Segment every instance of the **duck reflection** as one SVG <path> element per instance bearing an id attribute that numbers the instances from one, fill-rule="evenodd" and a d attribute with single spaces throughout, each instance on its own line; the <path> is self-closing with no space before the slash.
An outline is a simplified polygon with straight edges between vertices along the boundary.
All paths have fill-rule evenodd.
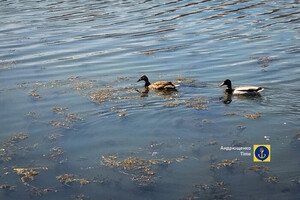
<path id="1" fill-rule="evenodd" d="M 179 95 L 178 91 L 176 89 L 170 90 L 158 90 L 154 89 L 156 90 L 150 90 L 153 91 L 159 96 L 162 96 L 164 98 L 168 98 L 166 99 L 178 97 Z M 140 95 L 141 99 L 142 98 L 148 97 L 148 93 L 151 91 L 147 88 L 146 88 L 143 90 L 135 89 Z"/>
<path id="2" fill-rule="evenodd" d="M 225 93 L 225 96 L 220 98 L 221 101 L 225 104 L 230 104 L 232 101 L 233 95 L 235 99 L 242 100 L 261 100 L 262 98 L 263 97 L 259 94 L 252 95 L 254 94 L 248 95 L 250 94 L 246 95 L 247 94 L 241 95 L 235 95 L 227 93 Z"/>

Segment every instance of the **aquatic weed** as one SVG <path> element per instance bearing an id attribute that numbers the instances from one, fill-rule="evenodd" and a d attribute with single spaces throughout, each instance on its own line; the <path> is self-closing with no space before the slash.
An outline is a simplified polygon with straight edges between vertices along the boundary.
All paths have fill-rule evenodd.
<path id="1" fill-rule="evenodd" d="M 39 173 L 36 168 L 14 168 L 13 171 L 17 174 L 22 176 L 21 179 L 21 180 L 23 183 L 26 182 L 27 179 L 30 179 L 32 181 L 35 179 L 33 178 L 39 174 Z"/>
<path id="2" fill-rule="evenodd" d="M 244 115 L 245 118 L 250 119 L 256 119 L 260 118 L 260 114 L 262 113 L 258 112 L 257 113 L 247 114 Z"/>
<path id="3" fill-rule="evenodd" d="M 165 164 L 168 165 L 176 161 L 176 162 L 180 162 L 186 158 L 184 157 L 173 159 L 143 159 L 135 157 L 130 157 L 123 160 L 117 160 L 118 156 L 114 155 L 109 155 L 111 156 L 102 156 L 101 159 L 102 164 L 111 168 L 118 168 L 120 171 L 125 170 L 130 173 L 134 177 L 131 180 L 138 183 L 138 185 L 143 186 L 147 186 L 151 185 L 156 182 L 155 181 L 155 177 L 154 176 L 156 173 L 153 168 L 153 166 L 157 165 L 161 165 Z"/>

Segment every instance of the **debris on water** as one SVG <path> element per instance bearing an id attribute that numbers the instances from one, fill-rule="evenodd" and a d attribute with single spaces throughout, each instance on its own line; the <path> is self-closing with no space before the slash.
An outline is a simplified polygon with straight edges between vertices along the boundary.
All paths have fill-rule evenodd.
<path id="1" fill-rule="evenodd" d="M 50 192 L 58 193 L 57 192 L 59 191 L 56 189 L 48 187 L 50 188 L 40 188 L 30 185 L 28 185 L 32 187 L 28 190 L 28 191 L 30 195 L 39 196 L 45 195 L 46 194 Z"/>
<path id="2" fill-rule="evenodd" d="M 110 100 L 111 98 L 112 93 L 113 95 L 113 91 L 109 89 L 101 90 L 103 89 L 98 89 L 96 90 L 91 92 L 90 95 L 91 100 L 96 103 L 99 103 Z"/>
<path id="3" fill-rule="evenodd" d="M 81 186 L 86 185 L 91 183 L 92 181 L 88 179 L 79 178 L 75 178 L 75 175 L 71 174 L 64 174 L 56 177 L 57 179 L 58 180 L 65 185 L 69 185 L 69 183 L 77 182 L 80 183 Z"/>
<path id="4" fill-rule="evenodd" d="M 263 165 L 255 165 L 251 166 L 247 169 L 250 170 L 261 173 L 262 172 L 267 172 L 269 170 L 268 167 L 267 167 Z"/>
<path id="5" fill-rule="evenodd" d="M 297 131 L 294 138 L 298 141 L 300 141 L 300 131 Z"/>
<path id="6" fill-rule="evenodd" d="M 227 188 L 227 184 L 226 184 L 222 181 L 211 184 L 201 184 L 193 186 L 195 187 L 195 188 L 191 195 L 188 196 L 180 200 L 186 200 L 205 199 L 221 199 L 225 200 L 231 198 L 232 196 L 229 189 Z"/>
<path id="7" fill-rule="evenodd" d="M 74 113 L 68 113 L 66 117 L 66 120 L 71 123 L 78 121 L 82 121 L 83 119 L 83 118 Z"/>
<path id="8" fill-rule="evenodd" d="M 86 81 L 83 81 L 75 83 L 73 87 L 75 90 L 83 90 L 92 89 L 94 86 L 94 82 L 96 81 L 90 80 Z"/>
<path id="9" fill-rule="evenodd" d="M 244 116 L 245 118 L 252 119 L 256 119 L 260 118 L 260 114 L 262 113 L 256 112 L 258 113 L 246 114 Z"/>
<path id="10" fill-rule="evenodd" d="M 181 75 L 177 75 L 177 77 L 176 82 L 181 83 L 193 83 L 197 80 L 189 78 L 185 78 L 185 77 Z"/>
<path id="11" fill-rule="evenodd" d="M 28 134 L 22 134 L 24 133 L 16 135 L 10 137 L 10 141 L 15 142 L 20 140 L 24 140 L 28 138 Z"/>
<path id="12" fill-rule="evenodd" d="M 185 104 L 187 107 L 192 107 L 199 110 L 204 110 L 208 109 L 208 106 L 206 105 L 208 102 L 208 100 L 201 97 L 196 97 L 198 98 L 194 98 L 189 101 L 186 101 Z"/>
<path id="13" fill-rule="evenodd" d="M 35 112 L 30 111 L 30 112 L 27 113 L 26 116 L 30 117 L 35 120 L 39 119 L 38 118 L 38 114 Z"/>
<path id="14" fill-rule="evenodd" d="M 2 184 L 1 186 L 0 184 L 0 189 L 2 189 L 6 191 L 14 191 L 15 190 L 15 186 L 12 186 L 8 184 Z"/>
<path id="15" fill-rule="evenodd" d="M 63 155 L 64 153 L 63 149 L 59 147 L 55 147 L 51 149 L 50 152 L 50 157 L 53 159 L 57 158 L 59 156 Z"/>
<path id="16" fill-rule="evenodd" d="M 211 165 L 211 169 L 216 169 L 214 168 L 219 169 L 222 167 L 231 167 L 236 164 L 237 164 L 239 160 L 236 158 L 232 160 L 226 160 L 226 159 L 218 163 Z"/>
<path id="17" fill-rule="evenodd" d="M 6 70 L 15 68 L 16 64 L 16 61 L 11 61 L 1 60 L 0 65 L 0 70 Z"/>
<path id="18" fill-rule="evenodd" d="M 6 141 L 2 144 L 1 148 L 0 157 L 0 161 L 4 162 L 8 162 L 12 160 L 12 157 L 16 155 L 17 150 L 30 150 L 30 146 L 26 147 L 20 147 L 16 144 L 19 143 L 21 141 L 26 140 L 29 136 L 28 134 L 22 133 L 20 134 L 14 135 L 12 136 Z"/>
<path id="19" fill-rule="evenodd" d="M 63 127 L 68 128 L 64 122 L 62 122 L 51 120 L 49 123 L 50 125 L 59 127 Z"/>
<path id="20" fill-rule="evenodd" d="M 119 111 L 118 114 L 119 117 L 126 117 L 128 115 L 123 111 Z"/>
<path id="21" fill-rule="evenodd" d="M 237 128 L 237 129 L 242 131 L 247 128 L 245 127 L 247 126 L 242 125 L 238 125 Z"/>
<path id="22" fill-rule="evenodd" d="M 202 119 L 202 123 L 208 123 L 212 121 L 208 119 Z"/>
<path id="23" fill-rule="evenodd" d="M 57 140 L 59 138 L 65 136 L 61 134 L 52 134 L 48 136 L 48 139 L 51 141 Z"/>
<path id="24" fill-rule="evenodd" d="M 29 91 L 29 95 L 30 95 L 38 99 L 43 97 L 41 95 L 37 93 L 37 89 L 32 89 Z"/>
<path id="25" fill-rule="evenodd" d="M 154 50 L 145 50 L 140 52 L 144 53 L 142 54 L 148 55 L 152 55 L 156 53 L 156 51 Z"/>
<path id="26" fill-rule="evenodd" d="M 115 81 L 115 82 L 128 81 L 130 80 L 130 78 L 125 76 L 118 76 Z"/>
<path id="27" fill-rule="evenodd" d="M 111 155 L 109 156 L 102 156 L 101 158 L 101 162 L 102 164 L 111 168 L 118 168 L 120 171 L 125 170 L 133 176 L 132 180 L 138 183 L 138 185 L 143 186 L 147 186 L 152 184 L 155 183 L 155 178 L 154 176 L 156 173 L 153 168 L 154 166 L 159 165 L 168 165 L 174 162 L 179 162 L 183 161 L 186 157 L 177 158 L 173 159 L 143 159 L 135 157 L 130 157 L 120 161 L 116 159 L 119 157 L 115 155 Z"/>
<path id="28" fill-rule="evenodd" d="M 60 112 L 64 111 L 68 109 L 67 107 L 53 107 L 50 109 L 54 112 Z"/>
<path id="29" fill-rule="evenodd" d="M 57 179 L 58 180 L 65 185 L 68 185 L 68 183 L 71 183 L 75 181 L 74 175 L 70 174 L 63 174 L 65 175 L 61 175 L 56 177 Z"/>
<path id="30" fill-rule="evenodd" d="M 112 112 L 116 112 L 119 117 L 126 117 L 127 115 L 126 111 L 125 113 L 126 109 L 121 109 L 117 107 L 112 107 L 111 110 Z"/>
<path id="31" fill-rule="evenodd" d="M 274 176 L 270 176 L 266 178 L 265 177 L 264 181 L 270 183 L 278 183 L 278 177 Z"/>
<path id="32" fill-rule="evenodd" d="M 291 182 L 296 185 L 300 185 L 300 178 L 295 178 L 297 179 L 292 179 Z"/>
<path id="33" fill-rule="evenodd" d="M 235 116 L 239 114 L 236 112 L 227 112 L 223 114 L 225 115 L 223 116 Z"/>
<path id="34" fill-rule="evenodd" d="M 167 103 L 163 106 L 168 107 L 175 107 L 179 106 L 179 103 L 177 102 L 171 102 Z"/>
<path id="35" fill-rule="evenodd" d="M 73 195 L 71 196 L 71 200 L 87 200 L 91 199 L 83 194 L 78 194 L 80 195 L 75 195 L 77 196 Z"/>
<path id="36" fill-rule="evenodd" d="M 264 136 L 264 139 L 268 141 L 270 140 L 270 136 Z"/>
<path id="37" fill-rule="evenodd" d="M 277 58 L 267 57 L 269 56 L 265 57 L 257 57 L 255 56 L 250 58 L 253 59 L 257 60 L 258 64 L 260 64 L 262 68 L 265 68 L 269 66 L 270 62 L 276 59 Z"/>
<path id="38" fill-rule="evenodd" d="M 30 179 L 32 181 L 35 179 L 33 178 L 39 174 L 39 172 L 34 168 L 14 168 L 13 171 L 17 174 L 22 176 L 21 179 L 21 180 L 23 183 L 26 182 L 27 179 Z"/>
<path id="39" fill-rule="evenodd" d="M 209 142 L 209 145 L 214 145 L 218 144 L 217 141 L 213 141 Z"/>

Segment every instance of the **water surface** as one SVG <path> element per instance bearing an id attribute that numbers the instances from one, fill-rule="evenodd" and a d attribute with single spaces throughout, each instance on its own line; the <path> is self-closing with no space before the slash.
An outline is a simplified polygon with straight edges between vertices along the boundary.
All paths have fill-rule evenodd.
<path id="1" fill-rule="evenodd" d="M 270 1 L 242 0 L 218 1 L 214 0 L 194 1 L 178 0 L 148 1 L 15 1 L 0 1 L 0 166 L 0 199 L 9 199 L 122 199 L 272 199 L 276 198 L 293 199 L 299 195 L 300 169 L 299 151 L 300 79 L 299 56 L 300 50 L 299 1 Z M 224 88 L 219 88 L 218 83 L 229 77 L 235 85 L 257 85 L 265 88 L 261 97 L 251 98 L 232 97 L 230 104 L 225 104 Z M 239 151 L 221 151 L 220 146 L 251 147 L 255 144 L 271 144 L 271 163 L 254 163 L 251 150 L 251 156 L 241 156 Z M 144 93 L 143 84 L 136 82 L 142 74 L 147 74 L 151 81 L 170 80 L 180 85 L 177 92 L 163 94 L 154 92 Z M 247 119 L 244 114 L 259 114 L 259 119 Z M 225 160 L 229 160 L 229 166 L 224 166 Z"/>

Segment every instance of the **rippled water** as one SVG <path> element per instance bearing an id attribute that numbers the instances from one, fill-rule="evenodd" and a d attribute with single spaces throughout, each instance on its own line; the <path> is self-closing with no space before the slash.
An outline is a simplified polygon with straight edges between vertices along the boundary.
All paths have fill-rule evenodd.
<path id="1" fill-rule="evenodd" d="M 299 153 L 300 79 L 299 56 L 300 50 L 299 1 L 214 0 L 192 1 L 180 0 L 150 1 L 13 1 L 0 1 L 0 141 L 0 199 L 190 199 L 294 199 L 299 197 L 300 167 Z M 251 84 L 265 87 L 261 97 L 251 98 L 232 97 L 230 104 L 225 104 L 224 88 L 219 88 L 218 83 L 229 77 L 235 85 Z M 251 147 L 255 144 L 271 144 L 271 163 L 253 163 L 253 156 L 241 156 L 239 151 L 222 151 L 220 146 Z M 180 84 L 177 91 L 167 95 L 154 92 L 144 93 L 143 84 L 135 81 L 143 74 L 147 74 L 151 81 L 170 80 Z M 260 113 L 259 119 L 247 119 L 244 114 Z M 70 182 L 61 180 L 63 174 L 69 174 Z M 224 159 L 232 162 L 226 168 Z M 26 170 L 21 173 L 18 168 Z"/>

